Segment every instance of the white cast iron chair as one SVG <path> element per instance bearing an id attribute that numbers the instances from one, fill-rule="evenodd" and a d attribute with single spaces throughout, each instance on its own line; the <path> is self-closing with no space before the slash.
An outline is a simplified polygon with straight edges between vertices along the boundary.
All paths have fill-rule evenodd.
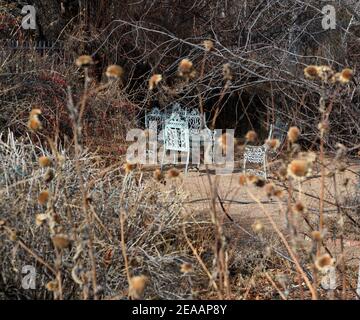
<path id="1" fill-rule="evenodd" d="M 165 157 L 167 151 L 175 151 L 174 158 L 174 163 L 176 163 L 178 152 L 183 152 L 187 153 L 186 157 L 187 157 L 186 161 L 185 174 L 187 174 L 190 155 L 190 147 L 189 130 L 187 121 L 181 118 L 179 114 L 175 113 L 171 113 L 171 117 L 165 120 L 164 133 L 164 142 L 162 159 L 161 164 L 161 171 L 162 169 Z"/>
<path id="2" fill-rule="evenodd" d="M 266 143 L 260 146 L 250 146 L 252 145 L 245 146 L 244 155 L 243 166 L 243 170 L 244 174 L 250 173 L 263 178 L 266 180 L 267 178 L 267 154 L 269 149 L 268 148 L 267 144 Z M 262 166 L 262 170 L 251 169 L 247 169 L 246 166 L 247 163 L 257 164 Z M 271 124 L 268 138 L 269 140 L 272 136 L 273 126 Z"/>

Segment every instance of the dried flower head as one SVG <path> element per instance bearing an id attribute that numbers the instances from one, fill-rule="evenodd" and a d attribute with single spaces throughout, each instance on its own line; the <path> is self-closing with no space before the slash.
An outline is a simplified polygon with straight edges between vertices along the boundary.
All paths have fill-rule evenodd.
<path id="1" fill-rule="evenodd" d="M 292 127 L 290 127 L 287 134 L 289 141 L 293 143 L 297 141 L 300 135 L 300 131 L 298 127 L 294 126 Z"/>
<path id="2" fill-rule="evenodd" d="M 168 178 L 174 178 L 179 177 L 180 173 L 180 171 L 175 168 L 172 168 L 168 170 L 167 173 Z"/>
<path id="3" fill-rule="evenodd" d="M 320 231 L 314 230 L 316 231 L 312 231 L 311 235 L 313 240 L 317 242 L 318 242 L 322 241 L 323 237 L 322 233 Z"/>
<path id="4" fill-rule="evenodd" d="M 247 142 L 250 142 L 254 143 L 256 141 L 257 137 L 257 133 L 255 131 L 251 130 L 246 133 L 245 138 Z"/>
<path id="5" fill-rule="evenodd" d="M 30 118 L 32 117 L 41 115 L 42 113 L 41 109 L 37 108 L 33 108 L 30 113 Z"/>
<path id="6" fill-rule="evenodd" d="M 257 220 L 253 223 L 252 228 L 255 233 L 258 233 L 262 231 L 263 229 L 263 224 L 258 220 Z"/>
<path id="7" fill-rule="evenodd" d="M 148 282 L 148 278 L 146 276 L 142 275 L 140 276 L 135 276 L 130 279 L 129 290 L 129 295 L 132 299 L 137 300 L 142 298 L 143 296 L 144 291 Z"/>
<path id="8" fill-rule="evenodd" d="M 29 119 L 28 126 L 29 129 L 33 131 L 37 131 L 42 129 L 42 125 L 40 121 L 37 117 L 31 117 L 33 118 Z"/>
<path id="9" fill-rule="evenodd" d="M 315 261 L 315 265 L 318 270 L 321 271 L 322 271 L 328 267 L 333 265 L 335 261 L 328 253 L 322 255 L 317 257 Z"/>
<path id="10" fill-rule="evenodd" d="M 37 226 L 39 226 L 43 224 L 43 222 L 47 220 L 48 216 L 47 214 L 37 214 L 35 218 L 35 222 Z"/>
<path id="11" fill-rule="evenodd" d="M 192 72 L 194 71 L 193 68 L 193 63 L 188 59 L 182 59 L 180 62 L 178 67 L 179 75 L 185 77 L 189 77 Z"/>
<path id="12" fill-rule="evenodd" d="M 280 140 L 278 139 L 267 139 L 265 143 L 266 143 L 266 144 L 270 150 L 274 150 L 274 151 L 278 149 L 280 145 Z"/>
<path id="13" fill-rule="evenodd" d="M 35 108 L 31 110 L 28 123 L 28 128 L 33 131 L 41 130 L 42 128 L 42 124 L 39 118 L 40 113 L 41 115 L 41 110 L 37 108 Z"/>
<path id="14" fill-rule="evenodd" d="M 51 166 L 52 162 L 49 157 L 45 156 L 40 156 L 38 160 L 40 167 L 44 168 L 47 167 Z"/>
<path id="15" fill-rule="evenodd" d="M 309 173 L 310 175 L 311 169 L 310 162 L 306 161 L 308 160 L 300 159 L 295 159 L 288 165 L 288 169 L 287 170 L 288 176 L 290 176 L 297 179 L 306 177 Z"/>
<path id="16" fill-rule="evenodd" d="M 149 89 L 150 91 L 154 89 L 159 83 L 162 79 L 162 75 L 160 74 L 154 74 L 154 76 L 153 74 L 149 80 Z"/>
<path id="17" fill-rule="evenodd" d="M 227 63 L 223 65 L 222 71 L 224 80 L 229 81 L 231 81 L 233 78 L 231 68 L 229 63 Z"/>
<path id="18" fill-rule="evenodd" d="M 206 51 L 211 51 L 213 49 L 214 45 L 213 41 L 209 40 L 205 40 L 204 42 L 203 40 L 203 44 L 204 46 Z"/>
<path id="19" fill-rule="evenodd" d="M 44 190 L 41 192 L 40 193 L 38 197 L 38 202 L 40 205 L 44 205 L 48 202 L 49 196 L 49 192 L 48 190 Z"/>
<path id="20" fill-rule="evenodd" d="M 304 205 L 301 201 L 297 201 L 294 207 L 294 211 L 298 213 L 305 213 L 306 209 Z"/>
<path id="21" fill-rule="evenodd" d="M 351 69 L 347 68 L 344 68 L 340 74 L 339 78 L 339 82 L 342 84 L 347 84 L 352 79 L 353 75 L 353 71 Z"/>
<path id="22" fill-rule="evenodd" d="M 319 67 L 318 67 L 314 65 L 309 65 L 311 66 L 307 66 L 304 70 L 304 73 L 305 77 L 311 80 L 315 80 L 319 75 Z"/>
<path id="23" fill-rule="evenodd" d="M 132 164 L 128 162 L 126 162 L 123 166 L 124 169 L 126 174 L 130 173 L 131 172 L 136 168 L 136 164 Z"/>
<path id="24" fill-rule="evenodd" d="M 275 185 L 272 183 L 267 183 L 264 187 L 265 192 L 268 197 L 271 197 L 275 195 L 276 189 Z"/>
<path id="25" fill-rule="evenodd" d="M 59 287 L 58 285 L 58 281 L 54 279 L 54 280 L 51 281 L 46 284 L 46 289 L 49 291 L 53 292 L 58 291 Z"/>
<path id="26" fill-rule="evenodd" d="M 164 178 L 164 176 L 161 170 L 160 169 L 156 169 L 153 174 L 154 179 L 157 181 L 162 181 Z"/>
<path id="27" fill-rule="evenodd" d="M 124 71 L 122 67 L 117 65 L 110 65 L 109 67 L 108 65 L 106 72 L 106 76 L 110 79 L 117 79 L 122 77 L 124 73 Z"/>
<path id="28" fill-rule="evenodd" d="M 192 264 L 188 263 L 183 263 L 181 266 L 180 271 L 185 274 L 187 274 L 193 271 L 193 269 Z"/>
<path id="29" fill-rule="evenodd" d="M 52 237 L 52 241 L 55 247 L 59 249 L 64 249 L 69 247 L 71 242 L 68 236 L 63 234 L 59 234 Z"/>
<path id="30" fill-rule="evenodd" d="M 319 66 L 318 69 L 318 75 L 320 79 L 324 82 L 328 82 L 333 77 L 334 73 L 334 71 L 328 66 Z"/>
<path id="31" fill-rule="evenodd" d="M 245 186 L 247 183 L 247 178 L 246 174 L 240 174 L 239 179 L 239 183 L 241 186 Z"/>
<path id="32" fill-rule="evenodd" d="M 81 55 L 76 59 L 75 64 L 79 67 L 87 67 L 95 63 L 90 55 Z"/>

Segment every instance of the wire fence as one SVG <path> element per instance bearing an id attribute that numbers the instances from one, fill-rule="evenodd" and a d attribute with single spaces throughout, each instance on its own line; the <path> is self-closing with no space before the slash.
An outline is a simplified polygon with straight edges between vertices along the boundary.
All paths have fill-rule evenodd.
<path id="1" fill-rule="evenodd" d="M 9 74 L 17 74 L 35 71 L 46 63 L 46 67 L 51 70 L 60 64 L 66 64 L 70 58 L 67 54 L 62 41 L 32 41 L 10 40 L 0 40 L 0 69 L 2 73 Z M 42 60 L 42 64 L 39 64 L 40 60 Z"/>

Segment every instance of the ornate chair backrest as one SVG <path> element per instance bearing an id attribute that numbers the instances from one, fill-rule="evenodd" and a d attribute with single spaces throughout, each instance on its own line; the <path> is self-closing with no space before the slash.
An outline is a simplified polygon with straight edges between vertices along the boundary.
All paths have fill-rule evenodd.
<path id="1" fill-rule="evenodd" d="M 187 121 L 183 119 L 180 115 L 176 113 L 172 113 L 170 117 L 165 120 L 164 137 L 165 149 L 167 150 L 182 151 L 189 152 L 190 148 L 189 133 L 188 125 Z"/>
<path id="2" fill-rule="evenodd" d="M 274 127 L 273 130 L 272 137 L 279 140 L 281 144 L 284 141 L 288 130 L 288 123 L 279 118 L 277 118 L 273 127 Z"/>
<path id="3" fill-rule="evenodd" d="M 159 133 L 162 128 L 163 120 L 163 115 L 159 109 L 157 108 L 153 108 L 150 112 L 145 114 L 145 127 L 148 129 L 156 130 L 156 128 Z M 154 122 L 156 122 L 156 127 L 150 127 L 154 125 Z"/>
<path id="4" fill-rule="evenodd" d="M 248 161 L 247 162 L 260 164 L 265 162 L 266 156 L 266 151 L 267 153 L 266 146 L 264 145 L 262 146 L 245 146 L 244 155 L 244 160 Z"/>

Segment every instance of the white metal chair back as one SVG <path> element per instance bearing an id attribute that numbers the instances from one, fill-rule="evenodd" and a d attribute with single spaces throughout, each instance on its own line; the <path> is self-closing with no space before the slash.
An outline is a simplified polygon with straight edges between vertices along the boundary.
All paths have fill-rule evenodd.
<path id="1" fill-rule="evenodd" d="M 163 156 L 161 165 L 161 169 L 164 161 L 165 155 L 167 150 L 179 152 L 187 152 L 187 158 L 185 172 L 187 172 L 189 162 L 190 152 L 190 147 L 189 130 L 187 121 L 183 119 L 178 113 L 172 113 L 170 118 L 166 119 L 164 129 L 164 143 Z M 174 163 L 176 160 L 174 157 Z"/>
<path id="2" fill-rule="evenodd" d="M 163 136 L 162 131 L 164 127 L 164 115 L 157 107 L 152 109 L 149 113 L 145 112 L 145 127 L 150 130 L 157 132 L 160 141 L 164 140 L 163 139 Z"/>
<path id="3" fill-rule="evenodd" d="M 250 173 L 259 176 L 264 177 L 262 178 L 267 179 L 267 158 L 268 146 L 266 143 L 260 146 L 250 146 L 252 145 L 245 146 L 244 152 L 243 169 L 244 173 Z M 262 170 L 250 169 L 246 169 L 246 164 L 248 163 L 257 164 L 261 164 L 262 166 Z M 273 125 L 270 125 L 270 128 L 268 138 L 269 140 L 272 136 L 273 132 Z"/>

